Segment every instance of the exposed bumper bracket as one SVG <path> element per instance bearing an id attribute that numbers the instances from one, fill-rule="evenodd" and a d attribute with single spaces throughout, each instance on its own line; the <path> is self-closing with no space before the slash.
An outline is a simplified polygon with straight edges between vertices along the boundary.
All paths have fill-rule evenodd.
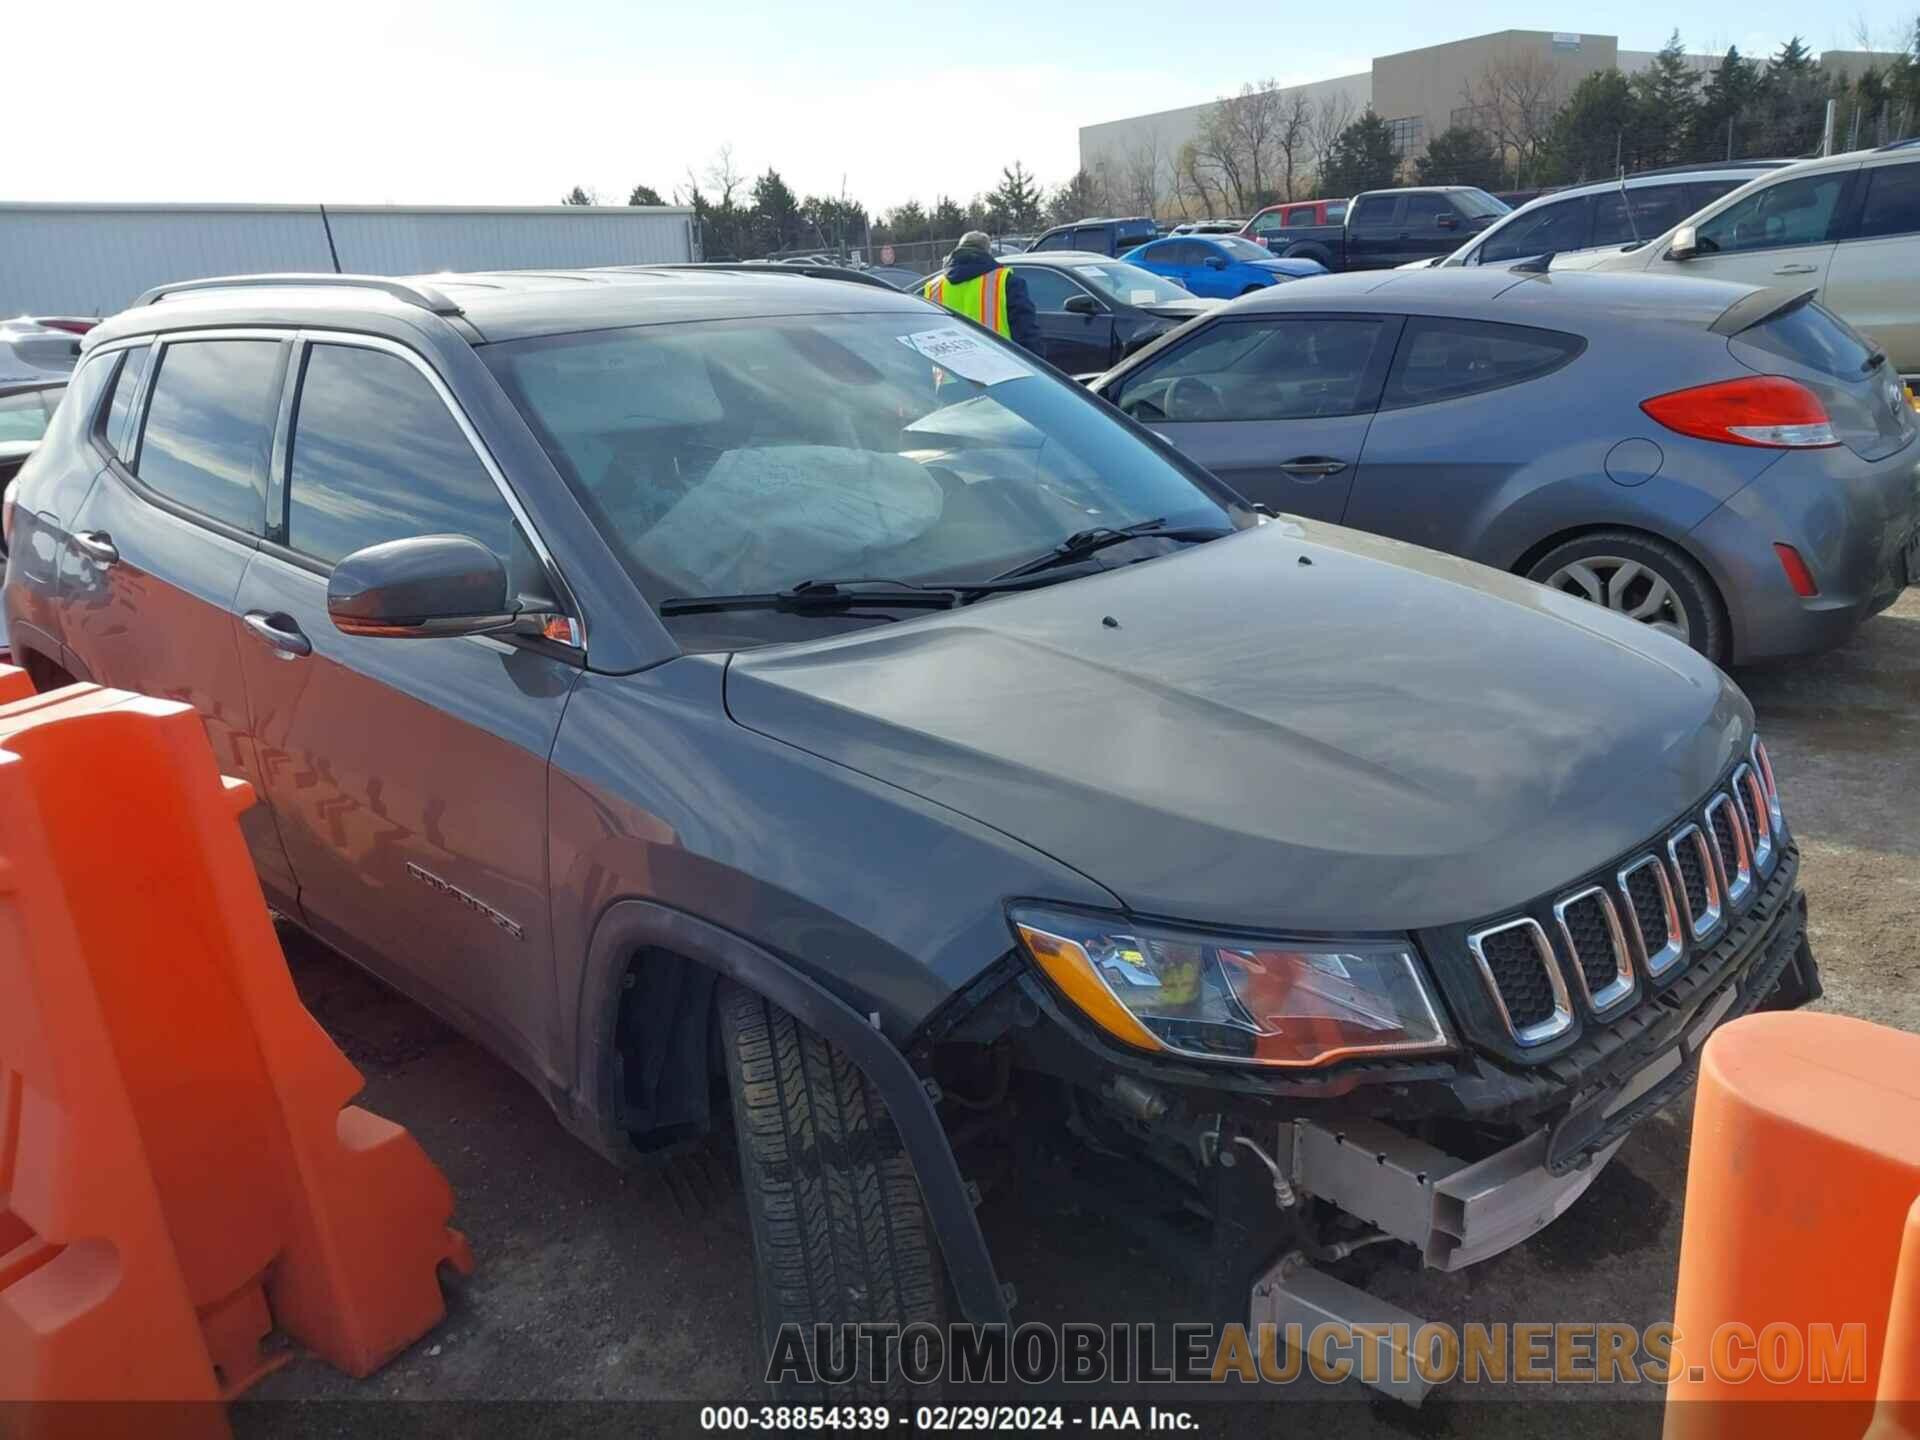
<path id="1" fill-rule="evenodd" d="M 1596 1151 L 1587 1166 L 1556 1176 L 1546 1168 L 1550 1132 L 1543 1129 L 1486 1158 L 1469 1163 L 1375 1121 L 1357 1119 L 1333 1128 L 1301 1119 L 1293 1123 L 1292 1183 L 1418 1248 L 1426 1266 L 1454 1271 L 1502 1252 L 1544 1228 L 1575 1202 L 1623 1143 L 1624 1136 Z"/>

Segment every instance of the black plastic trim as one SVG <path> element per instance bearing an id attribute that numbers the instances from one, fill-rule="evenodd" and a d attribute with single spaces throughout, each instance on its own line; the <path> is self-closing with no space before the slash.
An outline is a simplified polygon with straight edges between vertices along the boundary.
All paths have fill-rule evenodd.
<path id="1" fill-rule="evenodd" d="M 732 931 L 652 902 L 626 899 L 607 908 L 594 931 L 583 984 L 577 1090 L 602 1121 L 618 1113 L 609 1090 L 617 1070 L 613 1064 L 621 983 L 635 952 L 658 947 L 708 966 L 759 993 L 844 1050 L 880 1093 L 910 1156 L 956 1294 L 966 1319 L 976 1324 L 1008 1323 L 1008 1300 L 1000 1284 L 967 1187 L 928 1090 L 906 1057 L 877 1029 L 842 1000 L 780 958 Z"/>

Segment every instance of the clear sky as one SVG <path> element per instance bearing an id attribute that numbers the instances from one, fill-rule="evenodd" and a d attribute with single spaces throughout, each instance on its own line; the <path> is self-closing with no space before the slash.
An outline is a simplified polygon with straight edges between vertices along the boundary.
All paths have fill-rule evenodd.
<path id="1" fill-rule="evenodd" d="M 1863 24 L 1876 42 L 1892 41 L 1913 12 L 1907 0 L 1865 9 L 1765 0 L 1683 6 L 1634 0 L 1548 7 L 1502 0 L 1462 8 L 1412 0 L 1303 0 L 1214 5 L 1116 0 L 964 0 L 848 6 L 832 0 L 644 0 L 335 0 L 317 5 L 225 0 L 15 0 L 6 23 L 8 141 L 0 155 L 0 200 L 544 204 L 578 182 L 617 204 L 636 181 L 669 193 L 726 144 L 747 176 L 775 166 L 797 193 L 847 193 L 875 208 L 984 190 L 1017 158 L 1051 185 L 1075 169 L 1079 125 L 1208 100 L 1270 75 L 1285 84 L 1366 70 L 1372 56 L 1511 27 L 1617 34 L 1624 49 L 1657 49 L 1677 24 L 1689 51 L 1767 53 L 1797 30 L 1813 50 L 1856 48 Z"/>

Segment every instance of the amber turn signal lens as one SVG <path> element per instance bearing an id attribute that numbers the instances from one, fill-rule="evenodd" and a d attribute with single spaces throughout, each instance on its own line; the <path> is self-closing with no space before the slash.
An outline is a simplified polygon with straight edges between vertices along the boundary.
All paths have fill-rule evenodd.
<path id="1" fill-rule="evenodd" d="M 1021 924 L 1016 928 L 1027 949 L 1049 977 L 1074 1005 L 1116 1038 L 1143 1050 L 1160 1051 L 1166 1047 L 1115 997 L 1096 971 L 1085 949 L 1075 941 Z"/>

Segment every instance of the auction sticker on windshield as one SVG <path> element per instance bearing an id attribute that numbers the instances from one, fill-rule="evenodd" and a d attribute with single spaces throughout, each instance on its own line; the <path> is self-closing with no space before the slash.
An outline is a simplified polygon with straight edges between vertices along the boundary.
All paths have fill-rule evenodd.
<path id="1" fill-rule="evenodd" d="M 1034 374 L 1034 370 L 1015 357 L 980 341 L 962 331 L 941 329 L 900 336 L 900 341 L 950 372 L 977 383 L 988 386 Z"/>

